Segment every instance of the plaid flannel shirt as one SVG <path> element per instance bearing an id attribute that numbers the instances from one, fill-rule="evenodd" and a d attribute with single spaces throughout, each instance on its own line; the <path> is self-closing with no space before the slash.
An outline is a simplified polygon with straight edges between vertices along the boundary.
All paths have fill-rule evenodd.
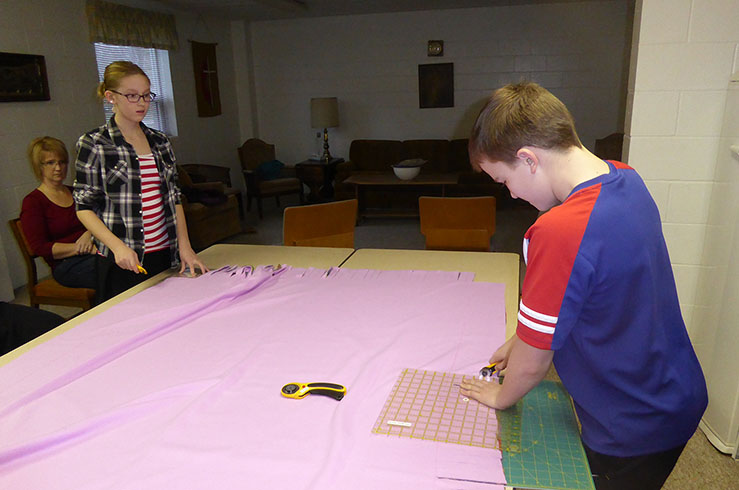
<path id="1" fill-rule="evenodd" d="M 133 147 L 125 141 L 112 116 L 108 123 L 81 136 L 77 144 L 76 175 L 73 194 L 77 210 L 92 210 L 113 233 L 138 254 L 141 262 L 145 252 L 142 212 L 141 179 L 139 162 Z M 170 142 L 164 133 L 148 128 L 141 122 L 141 127 L 149 143 L 161 177 L 161 188 L 166 226 L 169 237 L 172 266 L 178 262 L 175 205 L 181 203 L 180 190 L 178 185 L 175 156 Z M 105 256 L 109 256 L 109 249 L 96 239 L 98 250 Z"/>

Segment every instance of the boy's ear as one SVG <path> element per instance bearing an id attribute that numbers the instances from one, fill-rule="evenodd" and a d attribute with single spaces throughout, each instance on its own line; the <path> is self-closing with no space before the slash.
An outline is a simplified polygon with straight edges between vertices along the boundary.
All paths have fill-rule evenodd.
<path id="1" fill-rule="evenodd" d="M 533 172 L 535 170 L 538 164 L 538 158 L 534 152 L 527 148 L 523 147 L 516 152 L 516 158 L 518 158 L 521 163 L 530 167 Z"/>

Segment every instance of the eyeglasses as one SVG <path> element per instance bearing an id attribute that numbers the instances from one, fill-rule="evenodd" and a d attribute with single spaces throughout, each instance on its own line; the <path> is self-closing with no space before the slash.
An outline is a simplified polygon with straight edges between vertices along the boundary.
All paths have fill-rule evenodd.
<path id="1" fill-rule="evenodd" d="M 46 167 L 52 167 L 57 165 L 57 164 L 61 166 L 66 166 L 69 162 L 65 160 L 51 160 L 42 162 L 40 164 Z"/>
<path id="2" fill-rule="evenodd" d="M 151 102 L 156 98 L 156 94 L 152 92 L 143 95 L 137 94 L 124 94 L 119 92 L 115 90 L 109 89 L 112 92 L 123 96 L 127 98 L 130 103 L 137 103 L 141 98 L 146 102 Z"/>

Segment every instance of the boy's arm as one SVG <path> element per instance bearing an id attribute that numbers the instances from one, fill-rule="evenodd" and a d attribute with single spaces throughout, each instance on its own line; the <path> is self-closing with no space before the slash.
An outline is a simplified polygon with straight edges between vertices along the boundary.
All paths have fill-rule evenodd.
<path id="1" fill-rule="evenodd" d="M 513 405 L 532 389 L 544 378 L 550 367 L 554 352 L 549 350 L 544 350 L 533 347 L 516 337 L 513 343 L 503 384 L 474 379 L 466 380 L 461 383 L 461 393 L 495 409 L 506 409 Z"/>

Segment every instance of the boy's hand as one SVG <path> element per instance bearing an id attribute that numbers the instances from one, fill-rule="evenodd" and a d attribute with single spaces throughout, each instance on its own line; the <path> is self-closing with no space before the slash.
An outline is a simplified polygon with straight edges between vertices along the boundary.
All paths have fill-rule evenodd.
<path id="1" fill-rule="evenodd" d="M 490 364 L 496 363 L 495 369 L 499 372 L 503 370 L 507 367 L 509 358 L 514 344 L 518 336 L 514 335 L 500 347 L 498 348 L 489 360 Z"/>
<path id="2" fill-rule="evenodd" d="M 490 382 L 471 378 L 469 379 L 465 378 L 460 385 L 460 394 L 478 401 L 483 404 L 495 409 L 501 409 L 509 407 L 498 406 L 497 401 L 498 395 L 502 387 L 503 386 L 496 381 Z"/>

